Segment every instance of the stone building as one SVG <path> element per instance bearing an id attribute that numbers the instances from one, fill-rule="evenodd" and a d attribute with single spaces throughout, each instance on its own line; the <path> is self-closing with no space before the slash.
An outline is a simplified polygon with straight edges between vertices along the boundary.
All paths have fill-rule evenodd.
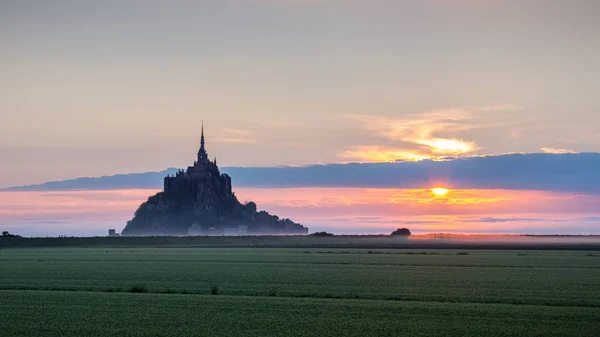
<path id="1" fill-rule="evenodd" d="M 197 154 L 197 159 L 192 166 L 190 166 L 185 170 L 181 170 L 172 176 L 168 176 L 164 178 L 164 189 L 165 195 L 179 195 L 194 196 L 199 202 L 214 195 L 225 196 L 232 196 L 232 191 L 231 178 L 226 174 L 221 174 L 217 165 L 217 160 L 210 161 L 205 146 L 204 132 L 202 127 L 200 148 Z"/>

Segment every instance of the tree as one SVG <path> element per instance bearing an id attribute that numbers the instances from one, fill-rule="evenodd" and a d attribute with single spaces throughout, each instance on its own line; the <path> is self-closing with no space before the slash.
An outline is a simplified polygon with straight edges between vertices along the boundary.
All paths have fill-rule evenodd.
<path id="1" fill-rule="evenodd" d="M 11 238 L 17 238 L 21 236 L 17 235 L 11 234 L 7 231 L 3 231 L 2 233 L 2 237 Z"/>
<path id="2" fill-rule="evenodd" d="M 256 213 L 257 209 L 257 204 L 251 201 L 247 203 L 245 205 L 248 211 L 253 214 L 254 213 Z"/>
<path id="3" fill-rule="evenodd" d="M 393 236 L 410 236 L 411 234 L 410 230 L 406 228 L 400 228 L 394 231 L 389 235 Z"/>
<path id="4" fill-rule="evenodd" d="M 310 236 L 325 237 L 329 237 L 334 236 L 334 234 L 325 232 L 316 232 L 308 235 Z"/>

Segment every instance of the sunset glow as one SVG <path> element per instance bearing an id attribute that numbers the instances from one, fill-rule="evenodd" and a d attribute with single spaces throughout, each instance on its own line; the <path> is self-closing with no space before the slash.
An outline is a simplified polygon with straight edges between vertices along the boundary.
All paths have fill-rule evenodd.
<path id="1" fill-rule="evenodd" d="M 431 191 L 434 195 L 439 196 L 446 196 L 449 192 L 449 190 L 445 188 L 432 188 Z"/>
<path id="2" fill-rule="evenodd" d="M 414 142 L 430 147 L 433 153 L 448 155 L 454 155 L 465 154 L 474 151 L 474 146 L 472 143 L 454 139 L 446 139 L 436 138 L 434 139 L 423 139 L 417 140 Z"/>
<path id="3" fill-rule="evenodd" d="M 471 230 L 475 222 L 458 221 L 457 214 L 492 218 L 477 224 L 482 229 L 508 229 L 496 218 L 538 218 L 538 213 L 587 214 L 600 218 L 600 137 L 596 125 L 600 124 L 600 96 L 596 89 L 600 71 L 597 8 L 571 1 L 381 0 L 245 0 L 164 2 L 159 0 L 85 2 L 32 0 L 0 5 L 3 47 L 0 82 L 4 94 L 0 106 L 0 233 L 6 228 L 18 234 L 105 234 L 105 227 L 123 228 L 146 198 L 163 190 L 165 177 L 183 170 L 196 182 L 177 180 L 193 196 L 203 175 L 186 172 L 197 159 L 203 129 L 209 162 L 218 162 L 219 174 L 228 175 L 232 190 L 241 203 L 255 201 L 262 211 L 308 225 L 311 232 L 334 225 L 323 218 L 371 217 L 359 225 L 370 234 L 393 214 L 392 228 L 411 217 L 446 217 L 436 222 L 435 229 Z M 429 220 L 413 219 L 404 226 L 416 232 L 434 230 Z M 583 226 L 577 231 L 565 223 L 563 229 L 575 233 L 600 233 L 600 226 Z M 530 233 L 529 220 L 512 232 Z M 102 222 L 101 231 L 87 229 L 89 224 Z M 221 187 L 200 189 L 222 191 Z"/>
<path id="4" fill-rule="evenodd" d="M 113 0 L 96 1 L 0 0 L 0 89 L 0 304 L 2 337 L 162 335 L 269 336 L 535 335 L 596 336 L 600 314 L 600 109 L 600 42 L 600 0 L 219 0 L 215 1 Z"/>
<path id="5" fill-rule="evenodd" d="M 434 159 L 430 155 L 410 150 L 397 149 L 391 148 L 384 148 L 376 146 L 358 146 L 340 154 L 340 157 L 353 160 L 357 160 L 361 162 L 385 162 L 408 161 L 420 161 L 428 159 Z"/>
<path id="6" fill-rule="evenodd" d="M 444 232 L 463 233 L 535 233 L 541 230 L 552 233 L 568 230 L 580 232 L 587 226 L 598 226 L 599 218 L 593 216 L 600 205 L 600 197 L 563 193 L 536 191 L 453 189 L 437 187 L 430 189 L 327 188 L 236 188 L 236 195 L 241 202 L 255 201 L 259 210 L 267 210 L 274 214 L 283 214 L 318 231 L 325 230 L 340 233 L 384 233 L 402 223 L 416 233 Z M 103 235 L 108 228 L 116 228 L 119 232 L 131 218 L 137 206 L 157 190 L 115 190 L 109 191 L 17 192 L 0 192 L 0 221 L 6 230 L 19 232 L 24 235 Z"/>
<path id="7" fill-rule="evenodd" d="M 438 137 L 439 134 L 446 133 L 452 130 L 468 129 L 470 127 L 459 124 L 470 119 L 473 111 L 469 109 L 449 109 L 436 111 L 428 111 L 411 115 L 407 118 L 394 118 L 362 114 L 358 115 L 353 114 L 346 117 L 357 122 L 368 132 L 375 132 L 384 139 L 395 142 L 399 141 L 405 143 L 400 147 L 375 145 L 366 145 L 354 146 L 339 154 L 340 157 L 368 162 L 419 161 L 426 160 L 444 160 L 450 156 L 462 156 L 474 154 L 479 149 L 475 141 L 468 141 L 456 138 L 444 138 Z"/>

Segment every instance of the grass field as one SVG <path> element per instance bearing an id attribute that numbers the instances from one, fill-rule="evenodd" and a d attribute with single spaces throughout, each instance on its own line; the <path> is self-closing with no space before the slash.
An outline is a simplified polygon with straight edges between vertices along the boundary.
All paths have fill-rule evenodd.
<path id="1" fill-rule="evenodd" d="M 426 335 L 449 336 L 504 336 L 508 335 L 597 336 L 600 315 L 600 252 L 580 251 L 530 251 L 312 249 L 204 248 L 30 248 L 0 250 L 0 336 L 363 336 L 411 336 Z"/>

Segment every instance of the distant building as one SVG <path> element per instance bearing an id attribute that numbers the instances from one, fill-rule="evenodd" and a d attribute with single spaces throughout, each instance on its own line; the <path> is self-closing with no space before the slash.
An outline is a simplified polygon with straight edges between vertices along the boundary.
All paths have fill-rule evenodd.
<path id="1" fill-rule="evenodd" d="M 111 237 L 119 236 L 121 235 L 117 234 L 115 229 L 109 229 L 108 232 L 108 236 Z"/>
<path id="2" fill-rule="evenodd" d="M 248 233 L 248 225 L 239 225 L 238 228 L 238 234 L 236 235 L 247 235 Z"/>
<path id="3" fill-rule="evenodd" d="M 230 236 L 231 235 L 235 236 L 236 235 L 247 235 L 248 233 L 248 226 L 246 225 L 239 225 L 235 227 L 230 227 L 224 228 L 224 233 L 222 234 Z"/>
<path id="4" fill-rule="evenodd" d="M 188 231 L 188 236 L 223 236 L 221 235 L 230 236 L 248 235 L 248 225 L 240 225 L 229 227 L 218 228 L 214 226 L 209 226 L 204 228 L 197 223 L 193 223 L 190 227 Z"/>
<path id="5" fill-rule="evenodd" d="M 201 146 L 198 152 L 196 161 L 193 166 L 189 166 L 186 170 L 180 170 L 173 176 L 168 176 L 164 178 L 164 192 L 168 195 L 186 195 L 194 198 L 199 201 L 214 199 L 216 195 L 222 198 L 233 196 L 231 182 L 231 178 L 226 174 L 221 174 L 218 167 L 216 158 L 212 161 L 209 160 L 205 146 L 204 133 L 202 127 L 201 140 Z"/>

